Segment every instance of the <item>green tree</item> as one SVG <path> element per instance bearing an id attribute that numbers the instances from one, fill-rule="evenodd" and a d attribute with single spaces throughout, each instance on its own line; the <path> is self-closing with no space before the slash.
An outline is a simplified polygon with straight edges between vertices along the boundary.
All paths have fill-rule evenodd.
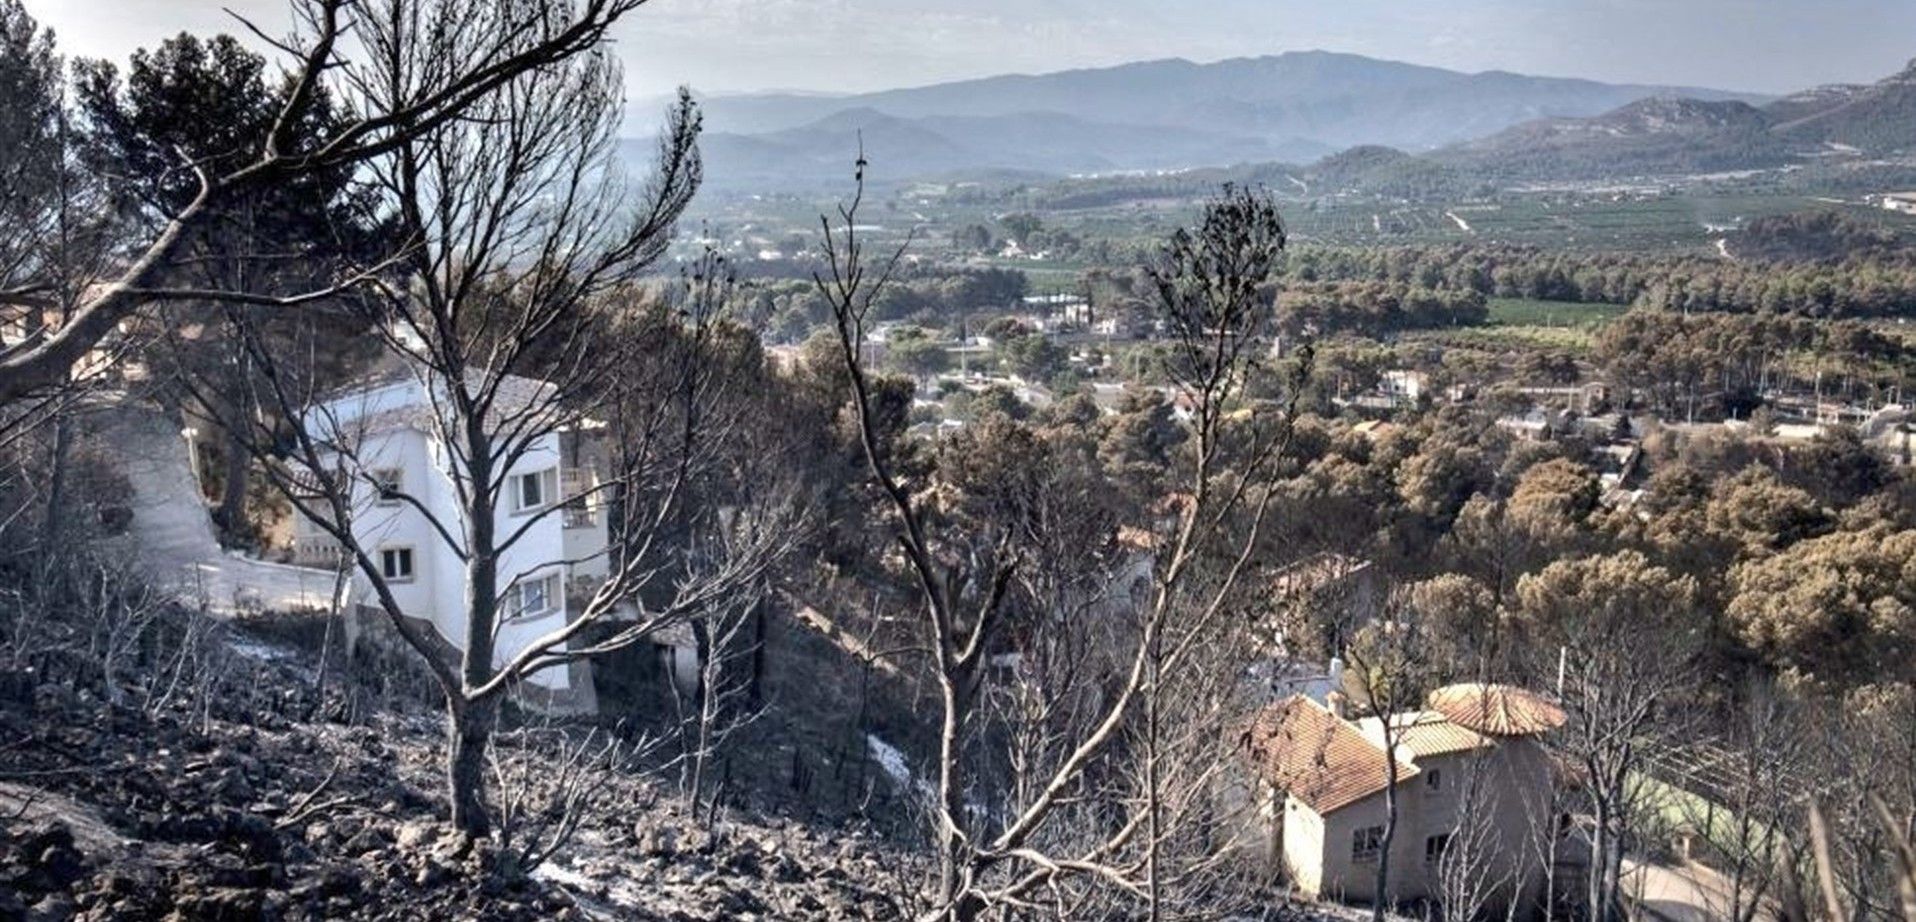
<path id="1" fill-rule="evenodd" d="M 1000 224 L 1011 238 L 1027 248 L 1032 246 L 1032 237 L 1044 228 L 1042 220 L 1034 214 L 1023 212 L 1006 215 L 998 220 Z"/>
<path id="2" fill-rule="evenodd" d="M 1031 333 L 1026 335 L 1000 340 L 997 345 L 997 350 L 1007 369 L 1030 382 L 1044 382 L 1065 369 L 1069 358 L 1066 350 L 1041 333 Z"/>
<path id="3" fill-rule="evenodd" d="M 888 342 L 887 359 L 892 368 L 899 372 L 918 378 L 927 378 L 948 370 L 951 366 L 950 354 L 944 344 L 932 338 L 920 327 L 908 326 L 893 331 Z"/>
<path id="4" fill-rule="evenodd" d="M 227 34 L 205 39 L 184 33 L 133 55 L 124 80 L 109 61 L 86 61 L 76 66 L 78 103 L 84 118 L 88 166 L 114 180 L 112 189 L 123 221 L 136 228 L 164 223 L 189 206 L 201 189 L 192 171 L 179 168 L 184 156 L 211 170 L 235 170 L 246 151 L 259 149 L 275 126 L 289 88 L 268 83 L 268 61 Z M 350 169 L 301 172 L 282 183 L 254 187 L 210 210 L 211 221 L 184 243 L 182 256 L 165 274 L 179 287 L 221 291 L 260 287 L 321 288 L 338 268 L 371 259 L 376 235 L 364 194 L 356 189 Z M 189 397 L 205 396 L 216 419 L 232 417 L 231 399 L 248 389 L 248 377 L 260 371 L 236 334 L 241 315 L 253 315 L 257 333 L 286 335 L 315 317 L 228 303 L 187 301 L 177 309 L 182 323 L 196 323 L 218 334 L 191 339 L 173 337 L 156 359 L 166 367 L 162 378 L 179 384 Z M 246 507 L 252 483 L 252 464 L 234 426 L 227 426 L 218 469 L 219 501 L 213 518 L 232 539 L 252 540 Z M 341 128 L 346 116 L 320 91 L 294 130 L 292 143 L 302 146 Z M 344 348 L 314 355 L 335 380 L 347 371 L 337 365 L 360 353 Z M 338 311 L 324 318 L 343 341 L 354 335 L 351 325 L 337 324 Z"/>
<path id="5" fill-rule="evenodd" d="M 0 0 L 0 124 L 6 128 L 0 131 L 0 294 L 12 292 L 18 297 L 45 292 L 42 269 L 50 260 L 44 244 L 54 235 L 64 156 L 61 60 L 56 56 L 52 33 L 39 28 L 18 0 Z"/>

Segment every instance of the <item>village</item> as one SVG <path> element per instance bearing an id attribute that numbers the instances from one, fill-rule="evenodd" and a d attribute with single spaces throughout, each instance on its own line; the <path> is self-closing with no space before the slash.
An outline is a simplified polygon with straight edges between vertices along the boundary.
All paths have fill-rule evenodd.
<path id="1" fill-rule="evenodd" d="M 1417 11 L 945 9 L 938 0 L 724 9 L 623 0 L 293 0 L 289 3 L 0 0 L 0 920 L 634 919 L 973 922 L 1916 922 L 1916 217 L 1916 80 L 1897 10 L 1658 11 L 1655 28 L 1585 3 L 1544 17 Z M 1841 35 L 1841 53 L 1750 56 L 1748 50 Z M 1364 54 L 1289 46 L 1310 41 L 1375 37 Z"/>

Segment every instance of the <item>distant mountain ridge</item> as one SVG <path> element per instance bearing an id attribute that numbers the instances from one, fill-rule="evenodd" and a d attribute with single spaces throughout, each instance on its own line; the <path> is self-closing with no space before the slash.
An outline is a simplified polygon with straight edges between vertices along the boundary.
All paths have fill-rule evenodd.
<path id="1" fill-rule="evenodd" d="M 1429 156 L 1434 162 L 1492 177 L 1569 178 L 1762 168 L 1842 153 L 1881 155 L 1916 151 L 1916 60 L 1903 70 L 1872 84 L 1823 86 L 1758 105 L 1732 100 L 1661 97 L 1640 100 L 1594 117 L 1545 119 L 1523 123 L 1480 139 L 1450 146 Z"/>
<path id="2" fill-rule="evenodd" d="M 779 93 L 706 98 L 708 178 L 721 185 L 768 188 L 826 183 L 838 177 L 862 134 L 877 173 L 898 178 L 979 170 L 1020 169 L 1054 174 L 1186 168 L 1272 160 L 1310 160 L 1339 149 L 1372 144 L 1423 152 L 1478 138 L 1536 119 L 1590 117 L 1648 97 L 1680 96 L 1713 102 L 1766 102 L 1765 97 L 1712 89 L 1610 84 L 1571 78 L 1535 77 L 1496 71 L 1471 73 L 1313 50 L 1203 64 L 1171 59 L 1036 75 L 1009 75 L 842 97 Z"/>

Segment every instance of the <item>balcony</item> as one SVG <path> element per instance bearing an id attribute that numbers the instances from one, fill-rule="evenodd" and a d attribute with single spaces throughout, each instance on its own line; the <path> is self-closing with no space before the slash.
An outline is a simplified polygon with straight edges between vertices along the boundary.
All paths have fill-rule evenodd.
<path id="1" fill-rule="evenodd" d="M 294 565 L 313 568 L 332 569 L 340 566 L 349 557 L 346 549 L 335 539 L 328 535 L 318 532 L 295 535 L 292 542 L 292 556 L 291 561 Z"/>
<path id="2" fill-rule="evenodd" d="M 567 467 L 560 469 L 560 501 L 562 508 L 562 526 L 567 529 L 597 528 L 599 511 L 603 505 L 603 493 L 595 472 L 589 468 Z"/>

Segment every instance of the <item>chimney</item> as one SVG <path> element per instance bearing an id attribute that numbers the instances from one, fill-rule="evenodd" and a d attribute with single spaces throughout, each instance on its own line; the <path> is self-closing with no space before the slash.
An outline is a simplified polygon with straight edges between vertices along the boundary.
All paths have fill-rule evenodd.
<path id="1" fill-rule="evenodd" d="M 1332 714 L 1341 720 L 1347 719 L 1346 696 L 1340 690 L 1332 690 L 1325 695 L 1325 705 Z"/>

